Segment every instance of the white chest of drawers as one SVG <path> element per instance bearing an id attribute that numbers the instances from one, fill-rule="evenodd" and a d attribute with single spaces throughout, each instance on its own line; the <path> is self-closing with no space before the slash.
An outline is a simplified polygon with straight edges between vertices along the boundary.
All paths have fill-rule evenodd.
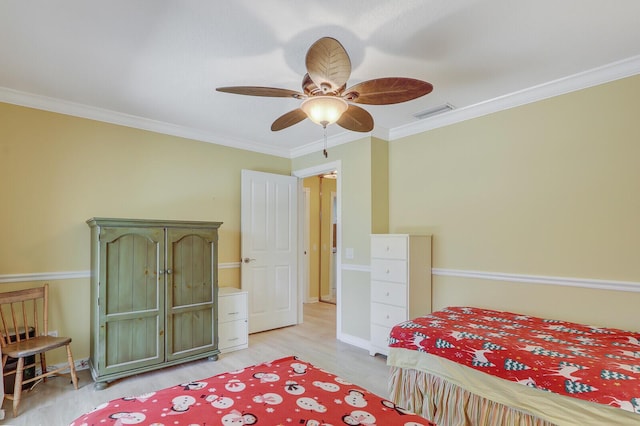
<path id="1" fill-rule="evenodd" d="M 218 294 L 218 328 L 219 342 L 218 347 L 222 354 L 224 353 L 246 348 L 248 347 L 248 293 L 239 289 L 227 287 L 220 287 Z"/>
<path id="2" fill-rule="evenodd" d="M 425 315 L 431 312 L 431 236 L 425 235 L 391 234 L 373 234 L 371 238 L 371 323 L 370 356 L 380 353 L 388 356 L 388 337 L 393 326 L 414 317 Z"/>

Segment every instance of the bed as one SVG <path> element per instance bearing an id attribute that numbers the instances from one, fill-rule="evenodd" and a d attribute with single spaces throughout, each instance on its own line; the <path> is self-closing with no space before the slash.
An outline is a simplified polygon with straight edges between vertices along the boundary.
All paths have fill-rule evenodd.
<path id="1" fill-rule="evenodd" d="M 433 425 L 422 417 L 412 414 L 396 405 L 315 366 L 292 356 L 160 390 L 133 397 L 125 397 L 107 402 L 74 420 L 69 426 L 111 425 L 116 426 L 137 424 L 158 426 L 261 425 L 269 426 L 284 425 L 298 426 L 379 425 L 422 426 Z"/>
<path id="2" fill-rule="evenodd" d="M 640 424 L 640 333 L 539 318 L 515 313 L 468 307 L 451 307 L 395 325 L 390 332 L 388 363 L 391 367 L 389 383 L 390 400 L 440 425 L 623 425 Z"/>

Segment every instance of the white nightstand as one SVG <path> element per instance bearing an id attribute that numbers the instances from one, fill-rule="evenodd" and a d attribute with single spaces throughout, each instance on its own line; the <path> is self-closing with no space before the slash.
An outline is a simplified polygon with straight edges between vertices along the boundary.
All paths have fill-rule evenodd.
<path id="1" fill-rule="evenodd" d="M 218 291 L 218 330 L 219 340 L 218 349 L 223 353 L 229 352 L 241 349 L 248 348 L 248 292 L 229 287 L 220 287 Z"/>

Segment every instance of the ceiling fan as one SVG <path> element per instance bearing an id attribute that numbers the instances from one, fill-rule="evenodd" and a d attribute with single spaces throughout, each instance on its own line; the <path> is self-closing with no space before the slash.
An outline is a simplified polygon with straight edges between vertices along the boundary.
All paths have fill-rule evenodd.
<path id="1" fill-rule="evenodd" d="M 291 97 L 302 100 L 300 107 L 286 113 L 275 120 L 271 126 L 272 131 L 283 130 L 307 118 L 323 127 L 335 123 L 348 130 L 360 132 L 370 132 L 374 125 L 372 116 L 364 109 L 354 104 L 384 105 L 405 102 L 426 95 L 432 91 L 433 87 L 430 83 L 411 78 L 391 77 L 368 80 L 357 84 L 347 89 L 346 83 L 351 73 L 351 62 L 348 54 L 339 41 L 330 37 L 324 37 L 315 42 L 309 49 L 306 56 L 306 65 L 307 71 L 302 81 L 302 92 L 279 88 L 251 86 L 219 87 L 217 91 L 237 94 L 270 97 Z"/>

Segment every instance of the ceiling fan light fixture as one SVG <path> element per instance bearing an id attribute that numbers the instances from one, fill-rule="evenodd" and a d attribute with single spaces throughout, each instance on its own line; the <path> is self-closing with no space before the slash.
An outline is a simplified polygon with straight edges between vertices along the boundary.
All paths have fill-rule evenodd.
<path id="1" fill-rule="evenodd" d="M 342 98 L 335 96 L 321 96 L 316 96 L 310 97 L 303 102 L 300 107 L 311 121 L 324 127 L 334 123 L 339 120 L 342 115 L 348 108 L 347 102 Z"/>

